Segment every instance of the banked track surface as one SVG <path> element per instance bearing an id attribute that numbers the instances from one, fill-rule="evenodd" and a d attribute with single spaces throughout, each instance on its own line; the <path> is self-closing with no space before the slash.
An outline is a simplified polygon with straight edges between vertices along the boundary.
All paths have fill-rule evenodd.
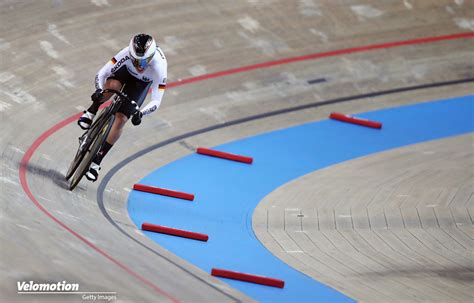
<path id="1" fill-rule="evenodd" d="M 191 155 L 158 169 L 139 182 L 173 188 L 184 188 L 198 195 L 195 203 L 175 203 L 172 199 L 135 192 L 130 196 L 128 209 L 137 227 L 143 222 L 155 222 L 165 225 L 193 229 L 209 234 L 212 241 L 205 245 L 198 243 L 150 233 L 145 234 L 175 253 L 207 270 L 214 266 L 259 272 L 260 274 L 284 277 L 287 283 L 284 292 L 267 290 L 259 292 L 246 283 L 230 283 L 264 302 L 311 301 L 327 301 L 319 287 L 306 285 L 303 277 L 298 277 L 267 253 L 251 234 L 251 213 L 263 194 L 292 177 L 322 166 L 369 152 L 423 140 L 443 137 L 474 130 L 471 119 L 474 109 L 472 95 L 447 101 L 431 102 L 364 114 L 364 118 L 379 118 L 384 124 L 383 130 L 379 131 L 327 120 L 269 133 L 226 144 L 218 149 L 253 155 L 255 162 L 251 166 L 231 163 L 197 155 Z M 392 217 L 398 213 L 393 205 L 398 194 L 385 196 L 375 191 L 373 198 L 368 201 L 355 190 L 346 188 L 351 179 L 342 174 L 324 181 L 320 178 L 317 182 L 308 181 L 294 191 L 309 192 L 304 198 L 294 192 L 277 207 L 271 204 L 255 214 L 254 229 L 257 234 L 264 234 L 262 242 L 285 261 L 295 259 L 300 261 L 298 268 L 320 280 L 337 273 L 337 260 L 353 257 L 353 261 L 344 263 L 347 269 L 328 284 L 341 287 L 358 299 L 375 301 L 404 299 L 422 297 L 440 301 L 465 300 L 470 288 L 459 283 L 447 283 L 451 287 L 440 293 L 435 290 L 457 276 L 440 277 L 437 273 L 440 266 L 468 280 L 472 245 L 467 240 L 463 247 L 446 235 L 432 242 L 433 252 L 427 253 L 417 245 L 417 237 L 412 237 L 408 247 L 417 247 L 417 251 L 406 255 L 418 259 L 416 263 L 400 258 L 388 258 L 355 237 L 348 237 L 353 248 L 343 241 L 346 234 L 350 235 L 354 223 L 358 230 L 373 226 L 374 230 L 386 228 L 384 217 L 376 211 L 385 207 L 391 230 L 401 224 Z M 463 153 L 469 153 L 469 149 L 461 148 L 462 157 L 453 152 L 454 158 L 448 158 L 445 151 L 433 158 L 421 153 L 416 158 L 417 166 L 408 167 L 398 159 L 389 161 L 390 165 L 379 160 L 380 166 L 397 167 L 428 180 L 420 164 L 438 162 L 434 179 L 456 174 L 456 181 L 445 180 L 446 185 L 450 182 L 465 184 L 458 192 L 434 185 L 421 187 L 418 192 L 399 194 L 406 197 L 402 211 L 407 228 L 422 227 L 424 232 L 430 232 L 436 225 L 430 211 L 436 209 L 442 220 L 448 212 L 433 207 L 447 204 L 442 195 L 437 200 L 435 195 L 419 196 L 423 191 L 454 192 L 453 198 L 462 207 L 455 207 L 455 214 L 463 210 L 462 205 L 472 192 L 469 188 L 471 166 L 458 165 L 467 159 Z M 320 262 L 321 256 L 313 257 L 314 246 L 304 238 L 320 227 L 331 243 L 332 238 L 341 252 L 319 239 L 313 245 L 323 243 L 329 256 L 333 252 L 339 257 L 330 262 Z M 388 170 L 380 182 L 364 183 L 361 189 L 373 191 L 385 184 L 387 192 L 397 185 L 393 177 L 399 175 Z M 239 260 L 222 258 L 236 249 L 233 244 L 237 238 L 243 249 L 239 250 Z M 426 266 L 423 273 L 432 273 L 428 283 L 426 274 L 421 278 L 408 274 L 420 268 Z M 321 185 L 326 183 L 334 186 L 320 192 Z M 384 274 L 388 271 L 400 272 L 400 277 Z M 436 263 L 430 262 L 431 253 L 438 257 Z M 414 221 L 417 212 L 420 212 L 421 222 Z M 362 174 L 352 179 L 360 181 L 366 174 Z M 444 168 L 457 167 L 454 173 Z M 456 222 L 464 229 L 466 222 Z M 273 229 L 265 234 L 269 223 Z M 451 261 L 459 267 L 452 269 Z M 419 237 L 419 229 L 412 232 Z M 240 191 L 241 187 L 254 190 Z M 322 205 L 315 210 L 311 205 Z M 365 212 L 372 216 L 364 219 Z M 363 170 L 353 170 L 354 175 Z M 451 247 L 454 254 L 447 254 Z M 334 297 L 330 301 L 337 302 L 338 298 Z M 364 203 L 371 204 L 365 210 Z M 420 257 L 427 260 L 419 263 Z M 404 251 L 402 246 L 397 250 Z"/>
<path id="2" fill-rule="evenodd" d="M 100 210 L 110 223 L 122 233 L 139 245 L 159 256 L 163 257 L 159 252 L 136 239 L 119 226 L 112 218 L 105 207 L 104 196 L 107 185 L 117 172 L 136 159 L 154 151 L 155 150 L 180 141 L 199 135 L 223 128 L 269 117 L 289 113 L 314 107 L 326 106 L 339 103 L 371 97 L 393 94 L 409 91 L 419 90 L 445 86 L 452 86 L 465 83 L 473 83 L 474 79 L 463 79 L 463 80 L 443 82 L 395 89 L 367 94 L 345 97 L 332 100 L 323 101 L 312 104 L 265 113 L 256 116 L 252 116 L 241 119 L 220 124 L 191 132 L 160 142 L 129 156 L 110 169 L 110 170 L 103 178 L 98 188 L 97 195 L 97 199 Z M 264 225 L 262 221 L 268 221 L 268 212 L 270 207 L 268 201 L 258 208 L 259 210 L 255 216 L 255 229 L 271 251 L 279 251 L 279 247 L 284 247 L 287 245 L 275 241 L 274 246 L 269 246 L 267 235 L 262 235 L 263 231 L 258 228 Z M 304 270 L 308 264 L 300 265 L 303 270 L 311 276 L 311 269 Z M 290 213 L 294 216 L 303 213 L 301 211 L 293 211 Z M 325 280 L 324 276 L 318 275 L 313 277 Z M 305 184 L 318 184 L 321 182 L 307 182 Z M 283 258 L 283 260 L 291 260 L 292 257 Z M 380 297 L 374 296 L 374 300 L 380 300 Z M 467 142 L 457 144 L 462 146 L 466 144 Z M 351 289 L 351 293 L 360 294 Z M 464 268 L 460 274 L 462 274 L 466 271 Z M 288 199 L 287 203 L 295 199 Z M 290 209 L 297 209 L 293 207 L 287 207 Z M 299 194 L 293 193 L 294 197 Z M 344 289 L 350 288 L 345 285 Z M 325 212 L 332 212 L 325 209 Z M 439 300 L 446 300 L 444 297 Z M 276 253 L 281 257 L 281 253 Z M 448 295 L 447 298 L 453 298 Z M 370 288 L 372 292 L 374 288 Z M 336 189 L 331 190 L 336 192 Z M 284 213 L 283 217 L 287 216 Z"/>
<path id="3" fill-rule="evenodd" d="M 66 91 L 69 82 L 62 82 L 59 88 L 54 75 L 59 66 L 69 70 L 81 56 L 75 53 L 68 64 L 60 58 L 71 50 L 66 42 L 54 36 L 54 26 L 64 30 L 60 32 L 71 45 L 88 45 L 78 40 L 85 38 L 77 28 L 65 25 L 60 18 L 49 17 L 50 26 L 43 23 L 44 33 L 31 31 L 30 35 L 38 35 L 38 45 L 48 45 L 40 42 L 51 40 L 61 56 L 56 60 L 52 54 L 37 54 L 40 60 L 30 62 L 29 70 L 34 70 L 47 63 L 53 73 L 49 75 L 51 86 L 48 90 L 47 78 L 32 78 L 25 70 L 17 69 L 4 77 L 6 89 L 23 88 L 23 80 L 32 83 L 28 91 L 17 91 L 18 101 L 30 102 L 27 111 L 14 111 L 15 107 L 9 109 L 9 116 L 1 116 L 7 128 L 2 134 L 2 180 L 6 180 L 2 186 L 3 199 L 2 221 L 5 225 L 2 234 L 2 266 L 7 274 L 2 285 L 2 295 L 19 299 L 12 291 L 12 282 L 21 279 L 39 279 L 79 281 L 84 289 L 117 290 L 127 289 L 120 293 L 122 299 L 150 301 L 157 298 L 146 286 L 140 286 L 133 277 L 123 276 L 123 271 L 103 263 L 103 257 L 86 250 L 71 237 L 59 230 L 26 202 L 24 195 L 18 192 L 18 182 L 11 176 L 22 157 L 22 153 L 37 136 L 36 132 L 21 132 L 19 127 L 30 128 L 28 116 L 33 114 L 36 127 L 47 129 L 51 123 L 75 112 L 74 106 L 86 98 L 91 86 L 89 78 L 78 73 L 70 81 L 83 95 L 72 95 L 65 105 L 62 96 L 51 94 L 52 91 Z M 347 61 L 307 64 L 306 69 L 297 64 L 290 68 L 275 67 L 270 73 L 257 71 L 246 74 L 243 80 L 249 92 L 239 91 L 236 78 L 229 78 L 230 87 L 223 88 L 221 82 L 214 82 L 195 88 L 190 86 L 168 94 L 169 106 L 164 105 L 161 118 L 144 124 L 140 129 L 130 129 L 105 165 L 104 171 L 113 166 L 115 161 L 153 144 L 159 137 L 168 138 L 187 129 L 198 129 L 208 118 L 229 120 L 246 116 L 246 112 L 263 112 L 275 106 L 283 108 L 288 104 L 265 101 L 283 98 L 274 92 L 273 83 L 291 82 L 291 87 L 279 86 L 292 101 L 304 103 L 314 101 L 314 92 L 327 96 L 322 100 L 337 96 L 351 94 L 351 90 L 359 90 L 361 85 L 378 85 L 383 89 L 385 84 L 378 79 L 379 69 L 365 70 L 364 76 L 354 72 L 373 61 L 382 60 L 384 53 L 343 58 Z M 72 154 L 75 144 L 70 135 L 78 130 L 66 127 L 40 147 L 27 168 L 31 191 L 40 193 L 37 198 L 56 216 L 89 239 L 153 281 L 159 281 L 159 285 L 169 293 L 179 294 L 181 300 L 230 299 L 211 287 L 206 291 L 193 290 L 193 279 L 168 280 L 175 272 L 152 255 L 128 244 L 116 245 L 124 239 L 110 228 L 97 211 L 94 186 L 83 184 L 84 188 L 72 193 L 64 192 L 61 173 L 67 165 L 67 159 L 57 159 L 59 154 Z M 186 141 L 144 158 L 118 174 L 106 191 L 107 209 L 113 214 L 114 220 L 133 235 L 134 229 L 130 226 L 122 204 L 127 193 L 123 189 L 148 171 L 150 165 L 157 166 L 187 153 L 190 146 L 214 144 L 270 129 L 325 117 L 325 113 L 317 111 L 303 111 L 300 115 L 286 115 L 280 118 L 268 119 L 265 127 L 250 123 L 237 131 L 235 128 Z M 428 83 L 446 79 L 461 79 L 469 73 L 469 44 L 462 41 L 395 50 L 391 54 L 392 59 L 398 56 L 433 72 L 421 76 L 417 83 Z M 352 76 L 331 81 L 320 88 L 305 86 L 298 79 L 310 79 L 315 70 L 331 76 L 336 72 L 344 76 L 344 71 Z M 390 86 L 413 76 L 411 69 L 406 66 L 401 68 L 388 62 L 377 65 L 393 71 Z M 337 108 L 349 111 L 359 111 L 403 101 L 384 98 L 377 104 L 367 100 Z M 35 18 L 19 18 L 30 10 L 47 17 L 49 9 L 38 4 L 28 8 L 18 5 L 10 10 L 18 12 L 17 22 L 34 24 Z M 414 93 L 405 103 L 452 95 L 452 91 L 440 88 L 421 96 Z M 246 298 L 208 276 L 184 263 L 192 271 L 237 297 Z M 188 72 L 181 67 L 191 65 L 179 61 L 174 72 L 178 78 Z M 142 132 L 155 133 L 157 129 L 160 133 L 137 142 L 133 138 Z M 223 62 L 221 67 L 206 63 L 204 56 L 200 62 L 212 70 L 223 70 L 229 66 Z M 77 4 L 75 15 L 79 11 L 93 11 L 95 7 L 90 4 Z M 103 51 L 91 51 L 99 67 L 103 60 Z M 9 44 L 8 53 L 19 43 L 8 34 L 5 39 Z M 447 58 L 427 65 L 425 57 Z M 103 13 L 111 15 L 122 13 L 118 6 Z M 461 84 L 456 94 L 464 94 L 470 90 Z M 216 101 L 223 98 L 231 101 L 224 107 Z M 445 29 L 447 34 L 457 31 L 454 25 Z M 96 67 L 86 66 L 87 73 L 94 74 Z M 17 64 L 2 61 L 8 70 Z M 364 45 L 361 39 L 346 46 Z M 263 26 L 271 27 L 264 18 L 259 20 Z M 427 9 L 435 15 L 439 10 L 435 7 Z M 236 33 L 242 29 L 241 24 L 236 21 Z M 260 59 L 257 55 L 252 62 L 261 62 L 266 53 Z M 331 43 L 328 49 L 338 49 L 337 44 Z M 185 103 L 191 94 L 194 98 L 192 103 Z M 309 53 L 295 48 L 295 54 Z M 149 262 L 146 267 L 136 256 Z M 144 238 L 143 242 L 160 250 Z M 421 49 L 424 53 L 423 60 L 418 56 Z M 126 26 L 124 20 L 114 25 Z M 175 9 L 163 4 L 163 9 Z M 59 137 L 65 143 L 58 146 Z M 57 9 L 67 11 L 66 5 Z M 184 126 L 184 121 L 195 121 Z M 4 260 L 16 266 L 7 266 Z M 346 83 L 359 83 L 357 87 Z M 187 58 L 182 52 L 179 58 Z M 290 77 L 288 70 L 297 78 Z M 41 252 L 32 255 L 30 251 Z M 427 8 L 419 7 L 420 12 Z M 174 257 L 163 251 L 170 258 Z M 125 41 L 129 38 L 124 34 Z"/>

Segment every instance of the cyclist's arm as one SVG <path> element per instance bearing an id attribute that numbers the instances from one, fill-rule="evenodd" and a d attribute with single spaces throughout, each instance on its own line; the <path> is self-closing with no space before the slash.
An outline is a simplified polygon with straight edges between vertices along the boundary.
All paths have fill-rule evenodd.
<path id="1" fill-rule="evenodd" d="M 105 82 L 110 75 L 112 74 L 112 70 L 119 62 L 124 56 L 127 52 L 128 48 L 124 48 L 100 69 L 95 78 L 95 85 L 96 89 L 103 89 L 104 87 Z"/>
<path id="2" fill-rule="evenodd" d="M 161 103 L 164 94 L 166 83 L 167 71 L 166 66 L 166 62 L 163 62 L 158 72 L 154 78 L 152 85 L 151 100 L 142 110 L 143 115 L 147 115 L 157 110 Z"/>

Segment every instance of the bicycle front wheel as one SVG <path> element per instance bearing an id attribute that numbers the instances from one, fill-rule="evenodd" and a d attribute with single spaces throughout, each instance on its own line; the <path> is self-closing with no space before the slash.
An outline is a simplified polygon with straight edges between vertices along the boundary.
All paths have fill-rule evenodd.
<path id="1" fill-rule="evenodd" d="M 96 135 L 91 139 L 91 143 L 84 153 L 72 177 L 68 188 L 72 191 L 78 184 L 89 168 L 95 156 L 98 152 L 105 141 L 109 133 L 115 119 L 115 115 L 111 115 L 100 128 Z"/>
<path id="2" fill-rule="evenodd" d="M 92 142 L 91 141 L 91 135 L 89 131 L 85 133 L 78 139 L 80 143 L 78 149 L 74 158 L 69 167 L 67 172 L 65 176 L 66 180 L 69 180 L 71 176 L 75 173 L 76 170 L 90 146 Z"/>

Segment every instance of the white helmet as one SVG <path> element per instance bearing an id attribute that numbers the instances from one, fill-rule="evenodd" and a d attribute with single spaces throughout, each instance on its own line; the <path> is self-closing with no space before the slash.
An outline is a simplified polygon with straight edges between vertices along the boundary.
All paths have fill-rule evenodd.
<path id="1" fill-rule="evenodd" d="M 131 59 L 133 64 L 137 70 L 142 71 L 147 67 L 149 63 L 152 59 L 155 53 L 157 47 L 155 42 L 153 38 L 149 35 L 145 34 L 137 34 L 131 39 L 129 47 L 129 51 Z"/>

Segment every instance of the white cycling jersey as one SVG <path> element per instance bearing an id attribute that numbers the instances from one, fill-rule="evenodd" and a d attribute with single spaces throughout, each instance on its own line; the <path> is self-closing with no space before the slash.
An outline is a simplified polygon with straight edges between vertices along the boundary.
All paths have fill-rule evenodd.
<path id="1" fill-rule="evenodd" d="M 95 85 L 97 89 L 103 89 L 106 80 L 120 68 L 125 65 L 129 73 L 136 78 L 145 82 L 152 82 L 151 87 L 151 101 L 141 110 L 144 115 L 149 114 L 158 109 L 161 103 L 166 84 L 167 70 L 167 61 L 162 51 L 158 46 L 153 58 L 150 62 L 148 67 L 141 73 L 135 68 L 130 58 L 129 48 L 125 47 L 106 64 L 100 69 L 95 79 Z"/>

